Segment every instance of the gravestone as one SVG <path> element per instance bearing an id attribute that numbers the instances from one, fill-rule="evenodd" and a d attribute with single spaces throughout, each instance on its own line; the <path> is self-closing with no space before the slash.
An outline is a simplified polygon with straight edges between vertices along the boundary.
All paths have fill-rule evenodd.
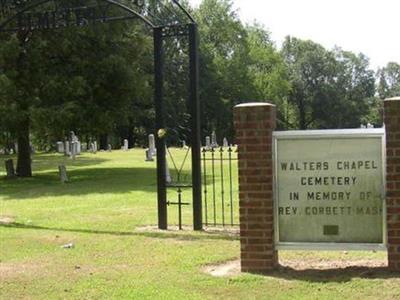
<path id="1" fill-rule="evenodd" d="M 12 159 L 9 159 L 5 161 L 6 174 L 6 178 L 10 179 L 16 177 L 13 161 Z"/>
<path id="2" fill-rule="evenodd" d="M 108 144 L 108 149 L 107 147 L 108 152 L 111 152 L 112 150 L 112 145 L 110 144 Z"/>
<path id="3" fill-rule="evenodd" d="M 73 141 L 72 140 L 71 145 L 70 158 L 73 159 L 75 159 L 77 154 L 77 142 Z"/>
<path id="4" fill-rule="evenodd" d="M 71 146 L 70 153 L 71 151 L 70 156 L 72 156 L 72 158 L 75 158 L 76 155 L 80 155 L 81 153 L 81 143 L 79 140 L 79 139 L 74 132 L 75 131 L 71 131 L 70 134 L 70 148 Z"/>
<path id="5" fill-rule="evenodd" d="M 59 174 L 60 180 L 63 184 L 64 183 L 68 182 L 68 178 L 66 169 L 65 165 L 59 165 Z"/>
<path id="6" fill-rule="evenodd" d="M 65 152 L 64 147 L 64 143 L 60 141 L 58 141 L 57 144 L 57 152 L 59 153 L 63 153 Z"/>
<path id="7" fill-rule="evenodd" d="M 172 183 L 172 179 L 168 165 L 167 159 L 165 160 L 166 164 L 166 169 L 165 167 L 166 171 L 165 178 L 167 184 L 168 184 Z"/>
<path id="8" fill-rule="evenodd" d="M 183 149 L 187 149 L 186 141 L 184 139 L 182 142 L 182 147 Z"/>
<path id="9" fill-rule="evenodd" d="M 149 162 L 150 162 L 154 161 L 153 156 L 150 150 L 151 149 L 146 149 L 145 153 L 146 157 L 146 161 Z"/>
<path id="10" fill-rule="evenodd" d="M 76 143 L 76 154 L 79 155 L 81 154 L 82 148 L 81 142 L 78 140 Z"/>
<path id="11" fill-rule="evenodd" d="M 224 148 L 228 148 L 229 146 L 229 144 L 227 138 L 224 138 L 223 141 L 223 146 Z"/>
<path id="12" fill-rule="evenodd" d="M 152 156 L 155 156 L 156 155 L 156 151 L 155 138 L 154 134 L 150 134 L 148 137 L 149 147 L 150 152 Z"/>
<path id="13" fill-rule="evenodd" d="M 65 141 L 64 150 L 65 157 L 66 156 L 70 156 L 71 154 L 70 143 L 69 141 Z"/>
<path id="14" fill-rule="evenodd" d="M 211 140 L 209 136 L 206 136 L 205 141 L 205 146 L 206 150 L 211 150 Z"/>
<path id="15" fill-rule="evenodd" d="M 123 149 L 124 151 L 128 151 L 129 149 L 129 142 L 126 138 L 124 141 Z"/>
<path id="16" fill-rule="evenodd" d="M 212 148 L 216 148 L 218 147 L 217 138 L 215 131 L 213 131 L 211 137 L 211 146 Z"/>
<path id="17" fill-rule="evenodd" d="M 96 154 L 97 152 L 97 142 L 93 142 L 91 143 L 90 144 L 90 151 L 92 154 Z"/>

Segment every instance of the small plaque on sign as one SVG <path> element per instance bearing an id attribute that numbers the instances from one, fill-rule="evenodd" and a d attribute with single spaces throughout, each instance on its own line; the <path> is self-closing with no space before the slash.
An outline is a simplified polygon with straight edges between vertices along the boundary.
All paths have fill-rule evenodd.
<path id="1" fill-rule="evenodd" d="M 330 236 L 339 235 L 339 226 L 335 225 L 325 225 L 323 228 L 323 234 L 326 236 Z"/>

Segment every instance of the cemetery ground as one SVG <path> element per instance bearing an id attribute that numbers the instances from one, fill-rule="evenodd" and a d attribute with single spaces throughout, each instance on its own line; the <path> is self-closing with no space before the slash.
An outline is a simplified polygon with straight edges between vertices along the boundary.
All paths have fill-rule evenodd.
<path id="1" fill-rule="evenodd" d="M 239 238 L 231 232 L 216 231 L 194 232 L 187 226 L 183 232 L 178 232 L 173 225 L 167 233 L 154 230 L 157 219 L 155 162 L 145 162 L 144 149 L 126 151 L 99 152 L 95 155 L 85 153 L 74 161 L 59 154 L 36 154 L 33 158 L 34 177 L 30 179 L 5 180 L 4 160 L 10 157 L 0 156 L 0 268 L 0 299 L 223 299 L 400 299 L 400 276 L 385 270 L 386 253 L 382 252 L 280 252 L 281 269 L 266 276 L 234 273 L 216 278 L 206 271 L 226 262 L 239 260 Z M 62 162 L 66 165 L 71 182 L 63 184 L 58 180 L 57 168 Z M 177 207 L 169 207 L 169 223 L 177 223 Z M 184 207 L 184 224 L 191 225 L 191 207 Z M 186 151 L 179 149 L 173 149 L 178 161 L 182 161 Z M 176 192 L 172 189 L 169 195 L 170 201 L 176 201 Z M 184 200 L 191 199 L 187 190 L 184 194 Z M 190 161 L 185 168 L 189 174 Z"/>

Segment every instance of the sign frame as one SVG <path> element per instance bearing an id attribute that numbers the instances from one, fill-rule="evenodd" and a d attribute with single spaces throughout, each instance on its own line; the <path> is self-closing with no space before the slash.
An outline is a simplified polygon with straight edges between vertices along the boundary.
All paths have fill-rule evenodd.
<path id="1" fill-rule="evenodd" d="M 387 212 L 385 196 L 386 194 L 386 153 L 385 149 L 386 145 L 385 128 L 377 129 L 350 129 L 328 130 L 311 130 L 289 131 L 275 131 L 273 134 L 273 145 L 272 143 L 274 180 L 273 188 L 274 202 L 274 223 L 275 245 L 275 250 L 336 250 L 347 251 L 356 250 L 379 251 L 387 251 Z M 382 243 L 357 243 L 315 242 L 280 242 L 279 227 L 279 215 L 278 211 L 279 205 L 278 192 L 278 146 L 279 140 L 309 140 L 336 139 L 334 138 L 347 139 L 380 138 L 382 147 L 382 190 L 383 199 L 382 208 L 382 238 Z"/>

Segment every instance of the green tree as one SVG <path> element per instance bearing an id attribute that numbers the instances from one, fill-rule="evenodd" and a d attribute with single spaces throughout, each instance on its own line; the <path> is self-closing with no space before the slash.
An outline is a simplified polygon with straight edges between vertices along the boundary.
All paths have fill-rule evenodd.
<path id="1" fill-rule="evenodd" d="M 216 130 L 219 136 L 233 137 L 232 114 L 232 107 L 236 104 L 244 101 L 248 101 L 255 98 L 255 94 L 248 66 L 250 62 L 249 51 L 249 47 L 247 41 L 247 32 L 236 13 L 232 8 L 232 2 L 227 0 L 204 0 L 197 11 L 195 13 L 195 17 L 199 25 L 199 30 L 201 39 L 200 48 L 200 96 L 203 107 L 203 124 L 205 131 L 209 134 L 211 130 Z"/>
<path id="2" fill-rule="evenodd" d="M 378 84 L 378 90 L 379 98 L 382 99 L 393 97 L 400 96 L 400 64 L 393 62 L 389 62 L 386 66 L 378 70 L 377 74 Z"/>
<path id="3" fill-rule="evenodd" d="M 369 113 L 371 106 L 374 102 L 374 95 L 375 91 L 373 71 L 369 69 L 369 60 L 362 54 L 356 54 L 338 49 L 330 52 L 320 45 L 313 42 L 287 37 L 283 45 L 282 52 L 289 69 L 291 88 L 289 100 L 297 108 L 299 129 L 320 128 L 350 128 L 359 127 Z"/>
<path id="4" fill-rule="evenodd" d="M 287 68 L 280 53 L 279 53 L 270 37 L 270 33 L 257 23 L 246 27 L 250 61 L 248 66 L 251 79 L 255 92 L 255 96 L 254 101 L 267 101 L 276 104 L 277 110 L 278 128 L 286 129 L 294 127 L 296 121 L 295 110 L 292 103 L 288 102 L 288 98 L 290 87 L 288 72 Z"/>
<path id="5" fill-rule="evenodd" d="M 148 84 L 145 71 L 140 68 L 141 60 L 151 44 L 149 40 L 144 40 L 142 33 L 126 23 L 114 23 L 110 24 L 100 24 L 87 28 L 70 28 L 60 31 L 55 35 L 51 32 L 35 32 L 17 36 L 13 35 L 0 45 L 1 83 L 0 113 L 11 115 L 7 123 L 2 122 L 2 126 L 16 132 L 19 147 L 18 152 L 17 172 L 19 176 L 31 176 L 30 161 L 30 136 L 35 136 L 46 143 L 53 143 L 55 138 L 62 139 L 72 130 L 82 135 L 98 137 L 109 133 L 130 117 L 130 109 L 135 101 L 148 101 L 145 91 Z"/>
<path id="6" fill-rule="evenodd" d="M 333 55 L 325 50 L 322 46 L 309 40 L 305 41 L 295 38 L 287 37 L 282 47 L 282 53 L 289 70 L 291 89 L 289 96 L 289 102 L 296 106 L 298 117 L 298 125 L 300 129 L 305 129 L 314 127 L 318 127 L 317 121 L 317 117 L 315 109 L 317 102 L 322 100 L 321 97 L 327 95 L 328 84 L 334 76 L 335 59 Z"/>
<path id="7" fill-rule="evenodd" d="M 12 36 L 8 41 L 4 42 L 0 45 L 0 57 L 2 77 L 0 89 L 3 91 L 0 106 L 3 113 L 3 126 L 7 126 L 10 130 L 15 130 L 18 144 L 18 159 L 16 171 L 19 176 L 24 177 L 28 177 L 32 175 L 30 154 L 30 135 L 31 113 L 32 108 L 38 105 L 40 101 L 39 94 L 41 88 L 43 84 L 42 80 L 44 75 L 42 66 L 40 62 L 40 56 L 36 49 L 42 45 L 42 41 L 32 40 L 32 35 L 28 32 Z M 29 43 L 33 47 L 26 47 Z M 6 118 L 5 114 L 10 114 Z"/>
<path id="8" fill-rule="evenodd" d="M 335 117 L 328 118 L 324 126 L 330 128 L 351 128 L 358 127 L 362 124 L 371 123 L 378 125 L 379 120 L 375 118 L 371 118 L 372 111 L 376 109 L 375 92 L 375 82 L 374 71 L 369 66 L 369 59 L 363 54 L 357 54 L 339 49 L 335 49 L 335 53 L 337 64 L 337 75 L 333 86 L 337 95 L 335 101 L 336 106 L 331 111 Z"/>

